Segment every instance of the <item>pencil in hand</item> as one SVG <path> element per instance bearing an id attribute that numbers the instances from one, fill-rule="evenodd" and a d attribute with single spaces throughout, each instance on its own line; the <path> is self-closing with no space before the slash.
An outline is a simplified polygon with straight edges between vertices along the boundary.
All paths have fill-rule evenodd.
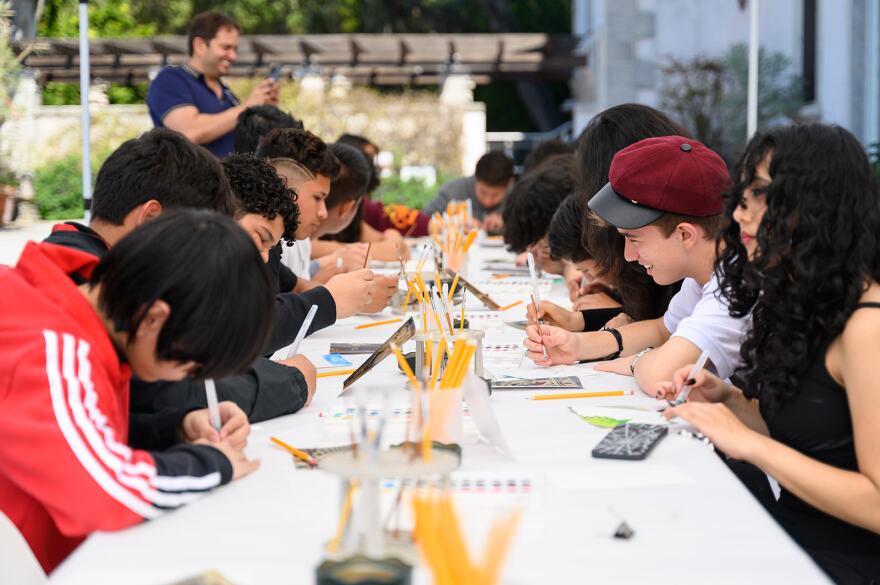
<path id="1" fill-rule="evenodd" d="M 312 467 L 316 467 L 318 464 L 317 460 L 312 456 L 307 453 L 296 448 L 273 436 L 270 438 L 272 442 L 278 445 L 299 459 L 307 463 Z"/>
<path id="2" fill-rule="evenodd" d="M 368 266 L 369 260 L 369 256 L 371 248 L 372 243 L 370 242 L 368 245 L 367 251 L 365 257 L 364 263 L 362 268 L 366 269 Z"/>

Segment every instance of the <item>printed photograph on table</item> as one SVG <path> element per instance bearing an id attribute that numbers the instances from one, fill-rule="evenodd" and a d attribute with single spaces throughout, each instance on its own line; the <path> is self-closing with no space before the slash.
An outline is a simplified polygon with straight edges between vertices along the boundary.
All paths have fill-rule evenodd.
<path id="1" fill-rule="evenodd" d="M 494 380 L 492 382 L 492 390 L 530 390 L 534 389 L 545 390 L 551 390 L 555 389 L 564 390 L 583 389 L 582 381 L 577 376 L 567 376 L 565 377 L 542 378 L 526 379 L 517 379 L 513 378 Z"/>
<path id="2" fill-rule="evenodd" d="M 331 343 L 329 350 L 330 354 L 353 355 L 358 355 L 363 354 L 368 355 L 376 352 L 382 347 L 382 343 Z"/>
<path id="3" fill-rule="evenodd" d="M 363 376 L 392 353 L 391 346 L 393 344 L 401 346 L 415 335 L 415 324 L 411 316 L 401 327 L 397 330 L 372 354 L 343 382 L 343 392 L 339 395 L 343 395 L 351 386 L 355 382 Z"/>

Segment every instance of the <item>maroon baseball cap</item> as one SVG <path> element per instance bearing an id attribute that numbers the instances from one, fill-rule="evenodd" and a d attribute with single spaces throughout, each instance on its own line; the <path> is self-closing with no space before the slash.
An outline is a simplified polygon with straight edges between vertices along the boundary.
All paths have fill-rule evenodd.
<path id="1" fill-rule="evenodd" d="M 723 195 L 730 185 L 729 171 L 720 156 L 698 141 L 678 136 L 647 138 L 623 149 L 614 156 L 609 173 L 609 182 L 588 201 L 588 206 L 599 216 L 613 226 L 624 229 L 637 229 L 650 224 L 666 213 L 703 217 L 721 213 L 723 209 Z"/>

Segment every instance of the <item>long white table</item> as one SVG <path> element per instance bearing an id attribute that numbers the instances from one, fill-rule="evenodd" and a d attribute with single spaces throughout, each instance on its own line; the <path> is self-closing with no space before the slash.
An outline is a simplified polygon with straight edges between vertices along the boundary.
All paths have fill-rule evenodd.
<path id="1" fill-rule="evenodd" d="M 514 458 L 509 460 L 490 447 L 466 438 L 460 476 L 531 478 L 531 494 L 522 499 L 525 513 L 507 561 L 503 582 L 516 585 L 554 583 L 828 583 L 826 577 L 747 492 L 710 447 L 694 439 L 671 432 L 643 462 L 594 460 L 589 452 L 608 430 L 595 428 L 570 413 L 569 406 L 605 415 L 604 405 L 651 407 L 655 400 L 637 392 L 631 397 L 534 402 L 524 399 L 533 392 L 497 392 L 490 399 Z M 270 443 L 273 434 L 299 447 L 326 446 L 335 439 L 325 415 L 342 404 L 339 394 L 343 377 L 320 378 L 314 402 L 296 414 L 254 425 L 247 453 L 263 462 L 258 471 L 162 518 L 120 532 L 92 534 L 51 576 L 51 584 L 97 584 L 164 585 L 214 568 L 238 585 L 315 582 L 314 569 L 325 556 L 324 546 L 335 530 L 340 497 L 338 480 L 325 472 L 295 469 L 290 456 Z M 326 354 L 331 341 L 383 342 L 396 325 L 356 330 L 353 325 L 380 318 L 355 316 L 307 339 L 302 349 L 309 355 Z M 488 509 L 464 508 L 464 523 L 473 548 L 480 551 L 489 516 L 510 510 L 510 497 L 477 499 Z M 362 380 L 367 385 L 388 389 L 393 404 L 409 400 L 392 356 Z M 586 390 L 636 389 L 631 377 L 590 372 L 582 378 Z M 485 344 L 521 343 L 523 332 L 495 321 L 474 319 L 489 324 Z M 471 280 L 484 279 L 477 271 L 481 260 L 503 254 L 500 250 L 473 247 Z M 501 302 L 523 298 L 520 290 L 501 281 L 490 287 Z M 628 541 L 611 537 L 621 520 L 636 532 Z M 607 409 L 608 416 L 652 416 L 641 411 Z M 522 319 L 523 305 L 502 314 L 504 320 Z M 416 568 L 415 582 L 431 582 L 424 568 Z M 493 354 L 486 352 L 486 367 L 496 375 Z M 552 295 L 564 301 L 563 287 L 556 282 Z"/>

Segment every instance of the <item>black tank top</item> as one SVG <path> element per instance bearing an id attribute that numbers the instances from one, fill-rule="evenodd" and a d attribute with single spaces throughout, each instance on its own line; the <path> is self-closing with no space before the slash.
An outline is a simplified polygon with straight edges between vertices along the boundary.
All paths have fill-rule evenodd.
<path id="1" fill-rule="evenodd" d="M 761 411 L 771 437 L 816 460 L 838 468 L 854 471 L 858 470 L 850 411 L 846 391 L 832 377 L 824 364 L 829 342 L 819 352 L 820 358 L 799 381 L 798 394 L 787 399 L 773 412 L 769 411 L 766 401 L 759 398 Z M 880 535 L 845 522 L 820 511 L 783 488 L 776 510 L 777 519 L 796 541 L 808 550 L 825 551 L 859 559 L 863 574 L 867 573 L 876 578 L 880 577 Z M 880 308 L 880 303 L 859 303 L 856 308 Z M 868 567 L 864 566 L 865 557 L 877 559 Z"/>

